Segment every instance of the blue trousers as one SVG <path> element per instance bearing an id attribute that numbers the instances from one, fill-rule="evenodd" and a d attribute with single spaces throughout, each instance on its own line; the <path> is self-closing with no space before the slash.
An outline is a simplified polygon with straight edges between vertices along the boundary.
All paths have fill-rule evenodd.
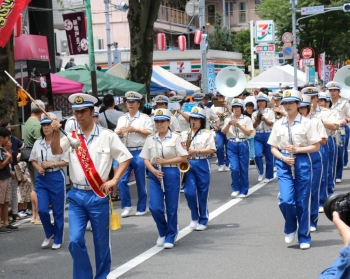
<path id="1" fill-rule="evenodd" d="M 137 212 L 144 212 L 146 209 L 147 198 L 146 181 L 145 167 L 143 159 L 139 157 L 141 150 L 136 150 L 134 151 L 130 151 L 133 157 L 125 173 L 118 183 L 118 187 L 121 200 L 121 208 L 127 207 L 131 207 L 131 199 L 130 192 L 128 184 L 130 177 L 131 171 L 134 170 L 135 177 L 138 195 Z"/>
<path id="2" fill-rule="evenodd" d="M 298 236 L 299 243 L 311 243 L 311 238 L 309 230 L 310 220 L 309 205 L 310 207 L 311 176 L 312 170 L 311 165 L 311 161 L 309 154 L 301 153 L 299 154 L 295 154 L 295 163 L 294 167 L 295 173 L 295 180 L 292 177 L 291 167 L 279 159 L 276 159 L 278 183 L 279 183 L 279 197 L 280 201 L 279 206 L 285 220 L 284 234 L 289 234 L 296 231 L 296 230 L 299 223 Z M 285 156 L 289 156 L 289 154 L 282 154 Z"/>
<path id="3" fill-rule="evenodd" d="M 165 242 L 174 244 L 176 237 L 178 233 L 178 213 L 177 215 L 178 208 L 180 185 L 180 170 L 176 167 L 166 167 L 162 168 L 165 193 L 161 188 L 160 180 L 149 171 L 150 184 L 149 182 L 150 192 L 149 209 L 156 224 L 160 237 L 165 237 Z"/>
<path id="4" fill-rule="evenodd" d="M 232 191 L 237 191 L 245 195 L 248 193 L 249 187 L 249 178 L 248 174 L 249 166 L 249 146 L 247 141 L 239 142 L 229 141 L 227 146 L 228 148 L 228 154 L 230 165 L 232 182 L 231 187 Z"/>
<path id="5" fill-rule="evenodd" d="M 197 160 L 189 160 L 190 164 L 190 170 L 186 173 L 184 183 L 184 193 L 187 200 L 188 206 L 191 212 L 191 220 L 198 221 L 198 223 L 202 225 L 206 225 L 209 217 L 208 204 L 209 191 L 210 179 L 211 176 L 209 163 L 207 159 L 201 159 Z"/>
<path id="6" fill-rule="evenodd" d="M 224 165 L 228 166 L 229 164 L 229 162 L 227 154 L 227 139 L 226 135 L 221 132 L 222 131 L 217 131 L 216 134 L 216 143 L 217 149 L 218 165 L 220 166 Z M 226 155 L 226 161 L 225 158 L 225 153 Z"/>
<path id="7" fill-rule="evenodd" d="M 105 279 L 110 272 L 111 264 L 111 254 L 109 242 L 110 241 L 109 230 L 109 219 L 110 215 L 109 208 L 109 199 L 96 196 L 92 190 L 86 191 L 73 188 L 67 194 L 68 203 L 69 231 L 70 239 L 69 250 L 73 259 L 73 279 L 93 279 L 93 272 L 86 245 L 84 236 L 87 223 L 90 220 L 93 233 L 93 238 L 95 251 L 96 273 L 95 279 Z"/>
<path id="8" fill-rule="evenodd" d="M 312 163 L 312 174 L 311 195 L 310 220 L 310 226 L 317 228 L 318 215 L 319 203 L 320 187 L 322 179 L 323 173 L 323 159 L 320 151 L 316 152 L 310 153 L 310 155 Z"/>
<path id="9" fill-rule="evenodd" d="M 341 146 L 338 145 L 338 153 L 336 164 L 336 179 L 342 179 L 343 170 L 344 164 L 344 157 L 345 149 L 347 149 L 345 146 L 345 135 L 342 135 L 340 136 L 342 144 Z"/>
<path id="10" fill-rule="evenodd" d="M 273 167 L 274 169 L 273 160 L 273 156 L 271 152 L 271 147 L 267 142 L 270 135 L 270 133 L 257 133 L 255 137 L 254 143 L 255 147 L 255 162 L 257 166 L 259 174 L 262 175 L 264 174 L 263 157 L 264 156 L 265 156 L 266 164 L 266 171 L 265 176 L 267 179 L 271 179 L 274 177 L 273 174 Z"/>
<path id="11" fill-rule="evenodd" d="M 327 141 L 328 145 L 328 151 L 329 157 L 328 172 L 327 191 L 327 196 L 332 194 L 334 192 L 335 182 L 335 171 L 337 159 L 337 146 L 336 141 L 334 137 L 330 136 Z"/>
<path id="12" fill-rule="evenodd" d="M 65 180 L 65 175 L 63 170 L 58 171 L 45 173 L 45 177 L 38 173 L 36 176 L 36 192 L 38 199 L 38 211 L 44 230 L 46 238 L 50 238 L 54 234 L 54 244 L 63 244 L 64 222 L 65 198 L 66 187 Z M 50 211 L 49 204 L 51 204 L 54 218 L 54 224 L 51 223 L 49 211 Z"/>
<path id="13" fill-rule="evenodd" d="M 349 125 L 345 125 L 345 144 L 344 149 L 345 147 L 344 156 L 344 166 L 347 166 L 348 164 L 348 147 L 350 134 L 350 130 L 348 126 Z"/>
<path id="14" fill-rule="evenodd" d="M 319 207 L 323 207 L 328 195 L 327 193 L 328 179 L 329 171 L 328 173 L 329 165 L 329 150 L 328 146 L 329 144 L 328 139 L 326 143 L 326 144 L 320 146 L 320 150 L 322 157 L 322 166 L 323 170 L 322 175 L 320 188 L 319 195 Z"/>

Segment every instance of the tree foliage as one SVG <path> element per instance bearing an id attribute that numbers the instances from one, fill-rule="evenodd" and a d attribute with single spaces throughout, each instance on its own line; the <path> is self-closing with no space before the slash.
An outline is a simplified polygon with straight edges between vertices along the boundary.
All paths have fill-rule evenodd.
<path id="1" fill-rule="evenodd" d="M 130 80 L 138 83 L 145 84 L 150 93 L 150 84 L 152 72 L 154 40 L 154 23 L 157 19 L 160 5 L 160 0 L 154 0 L 150 1 L 146 0 L 129 0 L 129 5 L 128 18 L 130 34 L 130 50 L 131 54 L 130 61 Z"/>
<path id="2" fill-rule="evenodd" d="M 233 41 L 233 36 L 229 29 L 225 27 L 223 29 L 222 26 L 222 18 L 220 13 L 216 12 L 215 15 L 214 33 L 209 34 L 208 44 L 210 49 L 220 50 L 227 51 L 232 51 L 234 50 Z"/>
<path id="3" fill-rule="evenodd" d="M 245 29 L 240 31 L 239 31 L 234 34 L 234 51 L 241 53 L 242 53 L 242 57 L 245 62 L 245 65 L 246 67 L 251 64 L 251 55 L 250 36 L 250 31 L 249 29 Z"/>
<path id="4" fill-rule="evenodd" d="M 345 59 L 350 57 L 350 49 L 349 45 L 350 41 L 348 23 L 350 19 L 350 14 L 342 11 L 333 11 L 300 20 L 297 29 L 298 36 L 300 40 L 298 47 L 299 52 L 304 46 L 312 46 L 317 54 L 326 52 L 326 58 L 335 61 L 339 59 L 342 61 Z M 268 20 L 269 19 L 274 20 L 276 27 L 276 31 L 277 38 L 281 38 L 282 33 L 292 31 L 292 15 L 290 9 L 291 6 L 289 1 L 281 0 L 262 0 L 260 5 L 257 6 L 260 18 Z M 299 0 L 297 8 L 319 5 L 324 5 L 324 7 L 333 7 L 342 6 L 344 2 L 342 1 L 326 0 L 320 0 L 316 2 L 312 0 Z M 301 14 L 297 12 L 297 19 L 302 18 Z M 279 45 L 284 45 L 281 41 Z"/>

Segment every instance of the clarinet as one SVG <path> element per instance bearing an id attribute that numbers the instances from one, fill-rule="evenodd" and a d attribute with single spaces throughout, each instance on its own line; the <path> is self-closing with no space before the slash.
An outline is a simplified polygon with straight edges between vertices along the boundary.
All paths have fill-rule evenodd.
<path id="1" fill-rule="evenodd" d="M 157 134 L 155 132 L 156 130 L 154 126 L 154 131 L 153 136 L 155 145 L 156 153 L 156 157 L 159 157 L 159 151 L 157 147 L 157 140 L 155 135 Z M 163 177 L 159 179 L 160 181 L 161 187 L 163 192 L 165 192 L 164 182 Z M 161 164 L 156 164 L 158 168 L 159 171 L 162 172 L 162 169 Z"/>
<path id="2" fill-rule="evenodd" d="M 289 116 L 287 116 L 288 129 L 289 139 L 289 144 L 292 145 L 293 145 L 292 137 L 291 132 L 291 130 L 289 122 Z M 291 167 L 292 178 L 295 179 L 295 169 L 293 164 Z M 293 158 L 293 154 L 291 152 L 289 157 L 292 158 Z"/>

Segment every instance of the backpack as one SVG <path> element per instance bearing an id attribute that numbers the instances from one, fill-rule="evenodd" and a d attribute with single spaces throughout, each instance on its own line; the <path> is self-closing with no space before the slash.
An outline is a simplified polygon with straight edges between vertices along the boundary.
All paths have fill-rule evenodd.
<path id="1" fill-rule="evenodd" d="M 116 126 L 116 125 L 109 121 L 107 117 L 105 112 L 103 112 L 106 120 L 108 129 L 109 129 L 113 131 L 115 130 Z"/>

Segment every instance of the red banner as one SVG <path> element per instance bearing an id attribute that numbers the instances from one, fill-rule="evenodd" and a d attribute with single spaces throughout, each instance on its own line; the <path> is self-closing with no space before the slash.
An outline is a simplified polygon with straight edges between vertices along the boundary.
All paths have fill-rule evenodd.
<path id="1" fill-rule="evenodd" d="M 85 20 L 85 16 L 84 12 L 75 12 L 77 13 L 63 14 L 64 25 L 66 32 L 70 55 L 84 54 L 88 54 L 88 44 L 86 31 Z"/>
<path id="2" fill-rule="evenodd" d="M 31 0 L 0 0 L 0 47 L 5 47 L 14 29 L 14 27 L 21 13 L 27 6 Z"/>
<path id="3" fill-rule="evenodd" d="M 333 81 L 334 76 L 335 72 L 335 67 L 336 66 L 332 65 L 332 61 L 328 60 L 330 61 L 326 61 L 325 69 L 325 73 L 324 74 L 325 76 L 324 80 L 324 84 L 326 84 L 331 81 Z"/>
<path id="4" fill-rule="evenodd" d="M 26 60 L 44 60 L 49 61 L 49 51 L 47 42 L 47 38 L 48 37 L 44 36 L 24 34 L 20 36 L 15 38 L 14 57 L 15 61 Z"/>
<path id="5" fill-rule="evenodd" d="M 324 74 L 323 70 L 324 72 L 325 58 L 325 53 L 322 53 L 318 55 L 317 70 L 319 79 L 324 80 Z"/>

